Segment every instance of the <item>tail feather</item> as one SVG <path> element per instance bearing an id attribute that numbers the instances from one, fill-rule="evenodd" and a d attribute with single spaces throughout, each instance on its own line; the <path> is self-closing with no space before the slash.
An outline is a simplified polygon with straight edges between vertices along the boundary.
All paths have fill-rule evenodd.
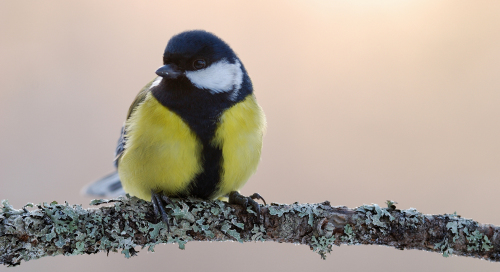
<path id="1" fill-rule="evenodd" d="M 125 195 L 125 191 L 124 191 L 120 180 L 117 171 L 104 177 L 103 178 L 88 185 L 82 189 L 82 193 L 87 196 L 98 197 L 117 197 L 123 195 Z"/>

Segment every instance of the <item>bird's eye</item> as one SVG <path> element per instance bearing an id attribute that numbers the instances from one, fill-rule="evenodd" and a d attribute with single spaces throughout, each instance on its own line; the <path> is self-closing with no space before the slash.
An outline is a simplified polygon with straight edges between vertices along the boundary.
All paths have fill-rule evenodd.
<path id="1" fill-rule="evenodd" d="M 202 69 L 206 67 L 206 63 L 205 60 L 201 59 L 198 59 L 193 62 L 193 68 L 198 69 L 196 70 Z"/>

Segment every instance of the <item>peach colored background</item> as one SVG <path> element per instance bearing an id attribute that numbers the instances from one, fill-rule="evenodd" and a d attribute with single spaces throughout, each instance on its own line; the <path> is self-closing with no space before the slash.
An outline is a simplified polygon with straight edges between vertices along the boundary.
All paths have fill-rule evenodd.
<path id="1" fill-rule="evenodd" d="M 171 36 L 186 29 L 205 29 L 219 35 L 232 46 L 242 59 L 253 80 L 257 96 L 267 115 L 268 127 L 261 165 L 242 192 L 248 194 L 257 191 L 269 201 L 286 203 L 331 201 L 332 205 L 356 206 L 373 203 L 383 204 L 387 199 L 399 201 L 399 208 L 414 207 L 425 213 L 457 213 L 465 217 L 499 225 L 498 194 L 500 187 L 500 1 L 387 0 L 371 1 L 291 1 L 62 1 L 1 1 L 0 11 L 0 199 L 7 199 L 18 208 L 28 202 L 63 201 L 86 204 L 91 200 L 80 195 L 80 187 L 111 171 L 115 143 L 129 105 L 140 88 L 155 76 L 154 71 L 161 65 L 163 49 Z M 444 258 L 437 254 L 373 246 L 337 246 L 325 262 L 305 246 L 271 243 L 193 243 L 181 252 L 176 245 L 157 246 L 154 254 L 141 250 L 139 256 L 128 260 L 119 254 L 46 258 L 22 264 L 16 271 L 217 271 L 498 271 L 500 264 L 460 257 Z"/>

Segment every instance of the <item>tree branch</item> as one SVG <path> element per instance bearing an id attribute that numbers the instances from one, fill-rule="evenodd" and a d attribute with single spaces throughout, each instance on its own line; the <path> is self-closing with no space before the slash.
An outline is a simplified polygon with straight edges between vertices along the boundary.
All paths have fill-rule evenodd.
<path id="1" fill-rule="evenodd" d="M 500 230 L 498 226 L 480 224 L 453 214 L 437 215 L 423 215 L 414 209 L 398 210 L 390 200 L 386 209 L 376 205 L 367 205 L 352 209 L 345 207 L 332 207 L 329 202 L 314 204 L 301 204 L 295 203 L 290 205 L 274 204 L 262 207 L 262 218 L 260 223 L 253 211 L 219 201 L 179 200 L 167 206 L 171 222 L 171 233 L 167 232 L 166 225 L 155 217 L 151 203 L 129 196 L 111 200 L 92 200 L 91 205 L 109 204 L 96 209 L 84 209 L 78 205 L 52 203 L 40 205 L 29 204 L 19 210 L 14 209 L 5 199 L 0 216 L 0 264 L 11 266 L 19 265 L 22 260 L 27 261 L 47 256 L 89 254 L 105 251 L 121 252 L 128 258 L 137 254 L 136 247 L 146 248 L 153 252 L 155 245 L 162 243 L 177 243 L 182 250 L 188 241 L 273 241 L 308 245 L 323 258 L 330 252 L 333 245 L 350 244 L 373 244 L 390 246 L 399 249 L 416 249 L 442 253 L 446 257 L 453 254 L 495 261 L 500 261 Z"/>

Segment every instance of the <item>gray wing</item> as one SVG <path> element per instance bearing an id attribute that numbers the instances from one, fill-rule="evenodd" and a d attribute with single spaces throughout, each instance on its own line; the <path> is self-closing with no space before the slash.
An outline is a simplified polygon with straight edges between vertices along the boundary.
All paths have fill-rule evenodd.
<path id="1" fill-rule="evenodd" d="M 115 156 L 114 163 L 115 168 L 118 168 L 118 165 L 119 159 L 123 153 L 125 149 L 126 140 L 125 133 L 126 135 L 125 129 L 125 125 L 124 125 L 121 130 L 120 136 L 118 140 L 117 145 L 115 152 Z"/>
<path id="2" fill-rule="evenodd" d="M 124 191 L 122 186 L 117 172 L 114 172 L 101 179 L 90 184 L 83 188 L 82 193 L 87 196 L 100 197 L 117 197 L 123 195 L 125 195 L 125 191 Z"/>
<path id="3" fill-rule="evenodd" d="M 138 94 L 133 102 L 130 107 L 127 116 L 127 120 L 128 120 L 134 111 L 145 99 L 147 95 L 151 90 L 151 86 L 158 78 L 158 77 L 154 80 L 150 82 L 143 88 L 141 90 Z M 118 167 L 119 159 L 123 153 L 125 149 L 126 139 L 126 128 L 125 124 L 124 124 L 121 130 L 121 132 L 119 140 L 118 140 L 116 149 L 115 154 L 114 164 L 117 169 Z"/>

